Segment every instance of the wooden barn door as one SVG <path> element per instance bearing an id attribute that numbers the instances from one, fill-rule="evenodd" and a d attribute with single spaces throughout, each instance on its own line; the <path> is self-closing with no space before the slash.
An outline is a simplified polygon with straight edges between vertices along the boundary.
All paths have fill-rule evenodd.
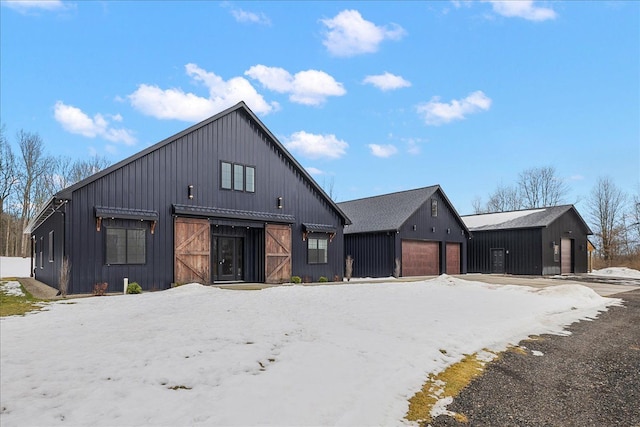
<path id="1" fill-rule="evenodd" d="M 446 274 L 461 274 L 461 243 L 446 242 Z"/>
<path id="2" fill-rule="evenodd" d="M 266 255 L 265 266 L 265 283 L 281 283 L 289 281 L 291 277 L 291 248 L 292 244 L 291 237 L 291 227 L 287 225 L 265 224 L 265 251 Z"/>
<path id="3" fill-rule="evenodd" d="M 210 225 L 208 219 L 184 218 L 176 218 L 174 224 L 174 279 L 175 283 L 183 283 L 196 282 L 206 284 L 210 283 Z"/>
<path id="4" fill-rule="evenodd" d="M 572 239 L 568 239 L 562 238 L 561 241 L 561 274 L 568 274 L 573 273 L 572 252 L 573 252 L 572 243 Z"/>

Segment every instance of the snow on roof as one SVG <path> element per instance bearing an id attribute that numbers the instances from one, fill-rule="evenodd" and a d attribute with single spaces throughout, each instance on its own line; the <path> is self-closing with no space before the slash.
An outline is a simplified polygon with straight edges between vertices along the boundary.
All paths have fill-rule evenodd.
<path id="1" fill-rule="evenodd" d="M 536 213 L 545 211 L 545 209 L 532 209 L 528 210 L 501 212 L 468 216 L 461 217 L 469 229 L 472 229 L 481 227 L 498 225 L 509 221 L 527 216 Z"/>

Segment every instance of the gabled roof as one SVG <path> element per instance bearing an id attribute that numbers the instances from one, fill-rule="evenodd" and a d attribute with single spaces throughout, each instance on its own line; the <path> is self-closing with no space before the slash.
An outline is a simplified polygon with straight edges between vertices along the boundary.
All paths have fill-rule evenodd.
<path id="1" fill-rule="evenodd" d="M 472 232 L 481 231 L 499 230 L 529 228 L 542 228 L 547 227 L 567 212 L 573 211 L 579 220 L 583 225 L 588 234 L 593 234 L 589 227 L 577 211 L 573 205 L 562 205 L 558 206 L 512 211 L 462 216 L 462 219 Z"/>
<path id="2" fill-rule="evenodd" d="M 344 234 L 392 231 L 396 231 L 422 206 L 438 191 L 457 218 L 461 225 L 467 232 L 469 231 L 438 184 L 427 187 L 371 197 L 338 203 L 338 205 L 352 221 L 351 225 L 345 228 Z"/>
<path id="3" fill-rule="evenodd" d="M 54 195 L 32 220 L 25 231 L 25 233 L 29 233 L 35 229 L 44 221 L 41 217 L 46 216 L 51 209 L 50 205 L 58 203 L 62 200 L 70 200 L 74 191 L 83 187 L 103 177 L 120 168 L 132 163 L 150 153 L 157 150 L 198 129 L 204 127 L 217 120 L 236 111 L 241 110 L 247 114 L 251 120 L 255 122 L 257 126 L 272 142 L 277 149 L 298 171 L 303 178 L 308 181 L 312 188 L 319 193 L 342 219 L 344 220 L 345 224 L 350 224 L 350 220 L 338 206 L 326 193 L 271 132 L 249 108 L 242 100 L 241 102 L 213 116 L 151 146 L 117 163 L 66 188 Z"/>

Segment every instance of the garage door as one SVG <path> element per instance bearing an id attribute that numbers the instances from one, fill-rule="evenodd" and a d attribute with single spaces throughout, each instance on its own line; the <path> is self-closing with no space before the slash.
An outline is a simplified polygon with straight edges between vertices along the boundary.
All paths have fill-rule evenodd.
<path id="1" fill-rule="evenodd" d="M 561 241 L 561 274 L 568 274 L 573 273 L 572 264 L 572 240 L 563 238 Z"/>
<path id="2" fill-rule="evenodd" d="M 461 243 L 451 243 L 447 242 L 446 245 L 446 274 L 461 274 Z"/>
<path id="3" fill-rule="evenodd" d="M 402 242 L 402 276 L 417 276 L 436 275 L 440 274 L 439 263 L 440 263 L 439 250 L 439 242 L 431 242 L 404 240 Z"/>

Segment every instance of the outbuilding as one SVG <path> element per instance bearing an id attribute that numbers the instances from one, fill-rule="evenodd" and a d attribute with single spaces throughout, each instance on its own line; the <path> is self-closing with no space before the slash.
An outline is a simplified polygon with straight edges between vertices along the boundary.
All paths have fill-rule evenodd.
<path id="1" fill-rule="evenodd" d="M 33 219 L 25 232 L 31 235 L 35 278 L 57 288 L 64 258 L 70 265 L 69 293 L 91 293 L 96 283 L 109 283 L 109 290 L 121 289 L 124 279 L 137 282 L 146 290 L 165 289 L 174 284 L 193 282 L 203 283 L 256 282 L 277 283 L 288 282 L 293 274 L 314 282 L 323 276 L 329 280 L 342 279 L 344 265 L 343 228 L 350 220 L 247 106 L 242 102 L 55 194 Z"/>
<path id="2" fill-rule="evenodd" d="M 555 275 L 587 272 L 588 266 L 589 235 L 594 234 L 573 205 L 564 205 L 543 208 L 463 216 L 463 220 L 472 233 L 472 237 L 468 245 L 468 273 L 489 273 L 525 275 Z"/>
<path id="3" fill-rule="evenodd" d="M 427 187 L 339 203 L 340 208 L 353 222 L 344 229 L 345 255 L 353 257 L 353 277 L 421 276 L 466 273 L 466 247 L 470 232 L 439 185 Z"/>

